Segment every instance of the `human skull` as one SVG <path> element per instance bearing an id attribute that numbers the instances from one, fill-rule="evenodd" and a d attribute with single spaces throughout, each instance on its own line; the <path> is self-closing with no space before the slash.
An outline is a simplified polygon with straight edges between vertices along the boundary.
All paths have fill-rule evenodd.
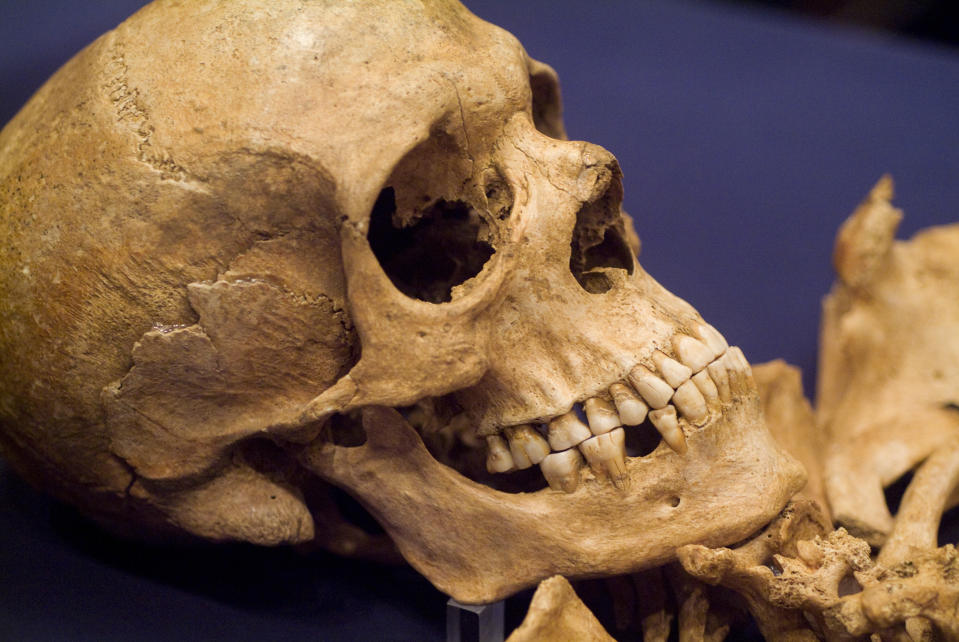
<path id="1" fill-rule="evenodd" d="M 745 537 L 771 518 L 802 483 L 802 469 L 776 446 L 764 427 L 748 362 L 686 304 L 642 271 L 626 241 L 618 163 L 600 146 L 564 140 L 555 74 L 529 57 L 513 37 L 449 1 L 306 2 L 301 0 L 180 3 L 162 0 L 151 4 L 68 62 L 0 134 L 1 289 L 0 440 L 5 455 L 24 475 L 104 519 L 266 544 L 308 541 L 322 536 L 311 512 L 314 474 L 351 492 L 380 521 L 406 558 L 441 589 L 464 601 L 489 601 L 552 575 L 583 576 L 626 572 L 664 562 L 683 544 L 725 545 Z M 508 493 L 466 478 L 430 456 L 410 421 L 430 440 L 453 438 L 433 453 L 494 487 L 496 476 L 475 471 L 469 447 L 487 444 L 489 472 L 540 466 L 551 488 L 531 493 Z M 646 432 L 664 437 L 642 451 Z"/>

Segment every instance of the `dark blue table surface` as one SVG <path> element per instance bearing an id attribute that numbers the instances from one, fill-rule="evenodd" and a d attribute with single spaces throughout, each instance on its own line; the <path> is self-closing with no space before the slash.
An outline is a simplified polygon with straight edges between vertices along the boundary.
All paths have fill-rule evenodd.
<path id="1" fill-rule="evenodd" d="M 780 357 L 802 367 L 810 396 L 816 351 L 819 302 L 832 282 L 830 256 L 836 228 L 884 171 L 896 178 L 898 204 L 906 213 L 900 236 L 908 236 L 921 227 L 959 220 L 959 52 L 875 33 L 833 28 L 769 13 L 707 3 L 526 0 L 475 0 L 466 2 L 475 13 L 514 32 L 532 55 L 556 67 L 562 80 L 569 136 L 601 144 L 617 155 L 625 174 L 625 206 L 634 215 L 644 246 L 640 262 L 663 284 L 691 302 L 754 362 Z M 304 559 L 290 552 L 231 547 L 205 551 L 173 551 L 117 542 L 23 485 L 0 462 L 0 640 L 331 639 L 442 639 L 445 599 L 412 571 L 344 562 L 324 557 Z M 144 3 L 135 1 L 63 2 L 0 3 L 0 123 L 9 119 L 42 81 L 73 53 Z M 525 607 L 521 599 L 510 603 L 511 617 L 517 618 Z"/>

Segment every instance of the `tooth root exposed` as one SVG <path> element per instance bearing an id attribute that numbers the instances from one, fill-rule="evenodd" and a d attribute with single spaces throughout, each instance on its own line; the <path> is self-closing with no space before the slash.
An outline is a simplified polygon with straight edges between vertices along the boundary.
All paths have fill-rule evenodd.
<path id="1" fill-rule="evenodd" d="M 487 469 L 490 473 L 504 473 L 514 469 L 514 464 L 511 454 L 505 440 L 499 435 L 491 435 L 486 438 L 488 450 L 486 465 Z"/>
<path id="2" fill-rule="evenodd" d="M 642 365 L 638 365 L 630 371 L 628 377 L 630 382 L 648 404 L 653 408 L 661 408 L 667 404 L 673 393 L 673 389 L 669 384 L 658 377 Z"/>
<path id="3" fill-rule="evenodd" d="M 610 386 L 609 391 L 615 403 L 618 414 L 624 425 L 631 426 L 640 425 L 645 419 L 649 409 L 646 403 L 627 385 L 620 383 L 615 383 Z"/>
<path id="4" fill-rule="evenodd" d="M 508 440 L 510 452 L 517 468 L 524 469 L 541 462 L 550 452 L 550 447 L 546 440 L 530 425 L 524 424 L 519 426 L 509 427 L 504 430 Z"/>
<path id="5" fill-rule="evenodd" d="M 580 470 L 584 464 L 583 456 L 575 447 L 564 451 L 548 454 L 540 463 L 540 469 L 549 485 L 553 490 L 561 490 L 567 493 L 572 493 L 578 485 L 580 477 Z"/>
<path id="6" fill-rule="evenodd" d="M 719 393 L 716 385 L 709 375 L 708 371 L 703 371 L 693 376 L 692 380 L 699 390 L 708 404 L 718 403 L 719 399 Z"/>
<path id="7" fill-rule="evenodd" d="M 654 410 L 649 413 L 650 420 L 660 433 L 663 438 L 672 449 L 679 454 L 683 454 L 687 451 L 687 447 L 685 437 L 679 425 L 675 409 L 671 404 L 663 408 Z"/>
<path id="8" fill-rule="evenodd" d="M 689 421 L 697 424 L 705 420 L 708 415 L 708 411 L 705 398 L 696 386 L 694 382 L 690 380 L 684 383 L 678 388 L 674 394 L 672 402 L 678 411 Z"/>
<path id="9" fill-rule="evenodd" d="M 657 351 L 652 354 L 653 362 L 662 375 L 663 379 L 674 389 L 690 378 L 692 374 L 692 370 L 687 366 L 669 357 L 661 352 Z"/>
<path id="10" fill-rule="evenodd" d="M 603 434 L 623 424 L 612 403 L 601 398 L 595 397 L 586 400 L 583 405 L 591 432 L 595 435 Z"/>
<path id="11" fill-rule="evenodd" d="M 591 438 L 580 444 L 579 449 L 585 456 L 594 472 L 599 476 L 607 476 L 615 487 L 621 490 L 627 489 L 629 479 L 626 470 L 625 432 L 622 427 Z"/>
<path id="12" fill-rule="evenodd" d="M 688 367 L 693 373 L 697 373 L 701 371 L 713 360 L 714 356 L 713 351 L 704 343 L 690 336 L 684 335 L 677 335 L 673 337 L 673 345 L 680 362 Z"/>
<path id="13" fill-rule="evenodd" d="M 707 372 L 717 388 L 720 399 L 727 402 L 731 400 L 731 392 L 728 374 L 725 363 L 725 356 L 710 364 L 707 368 Z"/>
<path id="14" fill-rule="evenodd" d="M 713 354 L 713 359 L 717 358 L 723 354 L 728 347 L 728 343 L 721 333 L 712 326 L 705 323 L 697 327 L 697 332 L 702 340 L 709 348 Z"/>
<path id="15" fill-rule="evenodd" d="M 574 412 L 571 411 L 550 421 L 548 427 L 548 434 L 549 446 L 555 451 L 562 451 L 576 446 L 593 435 L 589 427 L 578 418 Z"/>

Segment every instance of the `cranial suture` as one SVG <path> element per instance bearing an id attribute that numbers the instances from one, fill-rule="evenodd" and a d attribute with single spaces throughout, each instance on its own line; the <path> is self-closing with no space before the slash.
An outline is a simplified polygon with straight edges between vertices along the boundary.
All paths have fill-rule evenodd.
<path id="1" fill-rule="evenodd" d="M 720 546 L 740 541 L 769 521 L 804 482 L 801 467 L 778 447 L 766 431 L 749 365 L 689 304 L 664 289 L 635 262 L 623 213 L 620 168 L 611 154 L 597 145 L 565 140 L 555 72 L 529 57 L 515 38 L 451 2 L 323 2 L 243 0 L 201 7 L 161 1 L 151 4 L 70 60 L 0 133 L 0 443 L 5 457 L 25 476 L 105 521 L 263 545 L 317 540 L 346 553 L 360 547 L 326 498 L 330 483 L 351 493 L 377 519 L 407 560 L 441 589 L 463 601 L 492 601 L 555 574 L 577 577 L 623 573 L 664 563 L 684 544 Z M 549 487 L 533 492 L 507 492 L 508 478 L 538 465 Z"/>

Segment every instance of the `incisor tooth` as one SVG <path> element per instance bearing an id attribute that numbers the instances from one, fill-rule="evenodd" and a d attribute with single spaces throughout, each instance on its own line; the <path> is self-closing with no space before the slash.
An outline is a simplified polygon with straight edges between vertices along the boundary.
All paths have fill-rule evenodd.
<path id="1" fill-rule="evenodd" d="M 524 469 L 541 462 L 550 452 L 550 447 L 546 440 L 529 424 L 524 424 L 504 429 L 514 463 L 518 469 Z"/>
<path id="2" fill-rule="evenodd" d="M 488 452 L 486 464 L 487 470 L 491 473 L 502 473 L 510 471 L 514 468 L 513 460 L 508 448 L 505 440 L 499 435 L 490 435 L 486 437 Z"/>
<path id="3" fill-rule="evenodd" d="M 692 380 L 702 394 L 707 403 L 713 403 L 718 402 L 719 398 L 718 390 L 716 385 L 710 377 L 707 369 L 692 376 Z"/>
<path id="4" fill-rule="evenodd" d="M 679 454 L 683 454 L 687 451 L 687 447 L 685 437 L 679 425 L 675 409 L 671 404 L 663 408 L 651 411 L 649 415 L 650 420 L 660 433 L 663 438 L 672 449 Z"/>
<path id="5" fill-rule="evenodd" d="M 697 327 L 697 332 L 704 343 L 709 347 L 713 354 L 714 359 L 722 355 L 728 347 L 728 343 L 721 333 L 712 326 L 705 323 Z"/>
<path id="6" fill-rule="evenodd" d="M 655 375 L 645 367 L 641 365 L 638 365 L 630 371 L 628 378 L 630 382 L 648 404 L 653 408 L 661 408 L 667 404 L 673 393 L 673 388 L 667 383 Z"/>
<path id="7" fill-rule="evenodd" d="M 592 435 L 589 427 L 580 420 L 572 410 L 551 420 L 548 426 L 548 438 L 550 447 L 555 451 L 562 451 L 574 447 Z"/>
<path id="8" fill-rule="evenodd" d="M 662 375 L 666 382 L 674 389 L 690 378 L 692 374 L 692 370 L 687 366 L 682 364 L 659 351 L 655 351 L 652 356 L 652 359 L 655 365 Z"/>
<path id="9" fill-rule="evenodd" d="M 728 375 L 725 363 L 725 356 L 707 366 L 707 372 L 717 388 L 719 396 L 722 401 L 731 401 L 731 392 Z"/>
<path id="10" fill-rule="evenodd" d="M 579 449 L 585 456 L 594 472 L 599 476 L 607 476 L 617 489 L 623 490 L 627 487 L 629 479 L 626 470 L 625 431 L 621 428 L 617 428 L 609 432 L 590 438 L 579 445 Z"/>
<path id="11" fill-rule="evenodd" d="M 615 403 L 619 417 L 625 425 L 630 426 L 640 425 L 645 419 L 649 409 L 646 403 L 627 385 L 620 383 L 615 383 L 609 386 L 609 391 Z"/>
<path id="12" fill-rule="evenodd" d="M 583 456 L 575 447 L 571 449 L 547 455 L 540 463 L 541 471 L 551 488 L 569 493 L 573 492 L 579 484 L 580 470 L 584 464 Z"/>
<path id="13" fill-rule="evenodd" d="M 698 389 L 693 381 L 690 380 L 682 384 L 676 391 L 673 397 L 672 402 L 680 413 L 689 421 L 697 424 L 703 421 L 708 415 L 708 411 L 704 397 Z"/>
<path id="14" fill-rule="evenodd" d="M 611 402 L 601 398 L 595 397 L 586 400 L 583 405 L 588 421 L 589 427 L 594 435 L 602 434 L 607 432 L 622 425 L 622 422 Z"/>
<path id="15" fill-rule="evenodd" d="M 690 336 L 684 335 L 675 335 L 672 340 L 674 349 L 676 352 L 680 362 L 687 366 L 694 373 L 698 373 L 710 363 L 714 358 L 713 351 L 704 343 Z"/>

